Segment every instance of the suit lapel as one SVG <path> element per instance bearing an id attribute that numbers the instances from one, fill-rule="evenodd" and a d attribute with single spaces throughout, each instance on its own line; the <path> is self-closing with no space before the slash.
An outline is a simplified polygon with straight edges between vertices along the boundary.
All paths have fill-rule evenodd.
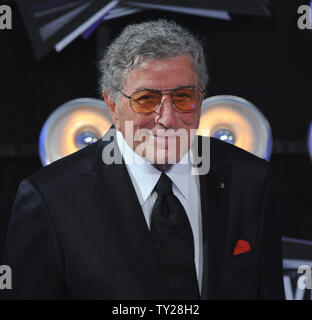
<path id="1" fill-rule="evenodd" d="M 227 221 L 229 206 L 230 184 L 230 173 L 231 169 L 230 165 L 226 165 L 220 168 L 211 168 L 208 174 L 200 176 L 201 203 L 203 232 L 203 277 L 201 298 L 202 300 L 211 299 L 217 299 L 219 295 L 219 286 L 226 240 L 227 228 Z"/>
<path id="2" fill-rule="evenodd" d="M 95 206 L 100 215 L 105 231 L 110 233 L 110 236 L 120 255 L 123 263 L 128 271 L 128 276 L 132 278 L 136 284 L 138 294 L 137 297 L 143 299 L 156 299 L 160 297 L 167 299 L 173 298 L 167 295 L 169 291 L 157 257 L 157 254 L 153 246 L 149 230 L 147 225 L 133 185 L 127 169 L 125 163 L 117 164 L 113 163 L 109 165 L 105 164 L 102 158 L 102 150 L 108 144 L 103 142 L 99 149 L 98 161 L 93 170 L 93 190 Z M 119 151 L 115 138 L 113 152 L 117 152 L 120 157 Z"/>

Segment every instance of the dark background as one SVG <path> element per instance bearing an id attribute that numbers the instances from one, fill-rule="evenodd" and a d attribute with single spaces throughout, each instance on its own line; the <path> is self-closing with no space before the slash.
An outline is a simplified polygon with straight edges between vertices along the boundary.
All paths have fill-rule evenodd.
<path id="1" fill-rule="evenodd" d="M 312 208 L 311 203 L 312 163 L 305 148 L 308 125 L 312 119 L 311 92 L 312 52 L 312 31 L 297 29 L 297 7 L 309 1 L 286 0 L 273 0 L 271 8 L 272 17 L 250 17 L 238 15 L 233 16 L 231 21 L 219 21 L 207 18 L 151 10 L 106 22 L 86 41 L 81 38 L 77 39 L 60 53 L 52 52 L 39 61 L 36 58 L 20 14 L 13 1 L 0 1 L 0 5 L 10 3 L 13 11 L 13 30 L 0 30 L 0 96 L 2 120 L 0 133 L 0 256 L 12 206 L 18 185 L 23 178 L 41 167 L 39 156 L 32 153 L 37 148 L 39 133 L 44 122 L 51 112 L 60 105 L 69 100 L 81 97 L 99 97 L 97 83 L 98 79 L 97 62 L 103 49 L 121 30 L 127 24 L 160 17 L 173 19 L 204 39 L 210 76 L 208 95 L 229 94 L 240 96 L 252 102 L 264 113 L 271 125 L 275 145 L 272 157 L 275 205 L 282 218 L 282 232 L 284 236 L 312 239 Z M 290 154 L 291 149 L 298 149 Z"/>

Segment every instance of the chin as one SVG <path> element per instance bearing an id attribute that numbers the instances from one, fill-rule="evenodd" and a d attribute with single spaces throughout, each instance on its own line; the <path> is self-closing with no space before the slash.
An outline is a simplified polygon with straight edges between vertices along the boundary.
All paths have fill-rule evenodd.
<path id="1" fill-rule="evenodd" d="M 180 154 L 177 152 L 170 152 L 166 149 L 161 149 L 163 150 L 154 150 L 154 156 L 148 156 L 146 153 L 145 159 L 150 163 L 156 165 L 171 165 L 175 164 L 179 162 L 181 158 Z"/>
<path id="2" fill-rule="evenodd" d="M 188 150 L 188 144 L 180 144 L 173 140 L 157 139 L 158 144 L 153 136 L 146 141 L 142 142 L 136 149 L 137 153 L 141 155 L 148 163 L 155 165 L 172 165 L 178 163 L 182 158 Z M 161 140 L 162 143 L 159 143 L 159 140 Z"/>

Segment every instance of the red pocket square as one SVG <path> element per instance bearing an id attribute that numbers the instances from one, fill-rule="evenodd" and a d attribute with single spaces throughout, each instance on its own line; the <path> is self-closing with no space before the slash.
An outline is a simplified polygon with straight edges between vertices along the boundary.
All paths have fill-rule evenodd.
<path id="1" fill-rule="evenodd" d="M 244 253 L 251 251 L 251 248 L 249 242 L 245 240 L 239 239 L 236 243 L 233 253 L 233 255 L 236 255 Z"/>

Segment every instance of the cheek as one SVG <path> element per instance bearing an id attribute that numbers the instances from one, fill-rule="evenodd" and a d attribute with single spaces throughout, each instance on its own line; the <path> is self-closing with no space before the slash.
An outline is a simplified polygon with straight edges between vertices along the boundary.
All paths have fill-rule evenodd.
<path id="1" fill-rule="evenodd" d="M 115 115 L 116 123 L 123 132 L 125 125 L 125 121 L 130 121 L 132 120 L 131 113 L 132 110 L 129 110 L 128 106 L 123 103 L 117 105 L 115 111 Z"/>
<path id="2" fill-rule="evenodd" d="M 199 112 L 189 113 L 184 113 L 180 115 L 179 120 L 179 128 L 198 128 L 200 117 L 200 110 Z"/>
<path id="3" fill-rule="evenodd" d="M 153 128 L 155 125 L 155 119 L 154 121 L 155 116 L 153 114 L 149 115 L 144 115 L 136 114 L 133 118 L 133 123 L 134 127 L 138 129 L 140 128 L 153 129 Z"/>
<path id="4" fill-rule="evenodd" d="M 129 111 L 126 105 L 124 104 L 119 104 L 116 111 L 117 115 L 120 120 L 120 121 L 128 118 L 129 116 Z"/>

